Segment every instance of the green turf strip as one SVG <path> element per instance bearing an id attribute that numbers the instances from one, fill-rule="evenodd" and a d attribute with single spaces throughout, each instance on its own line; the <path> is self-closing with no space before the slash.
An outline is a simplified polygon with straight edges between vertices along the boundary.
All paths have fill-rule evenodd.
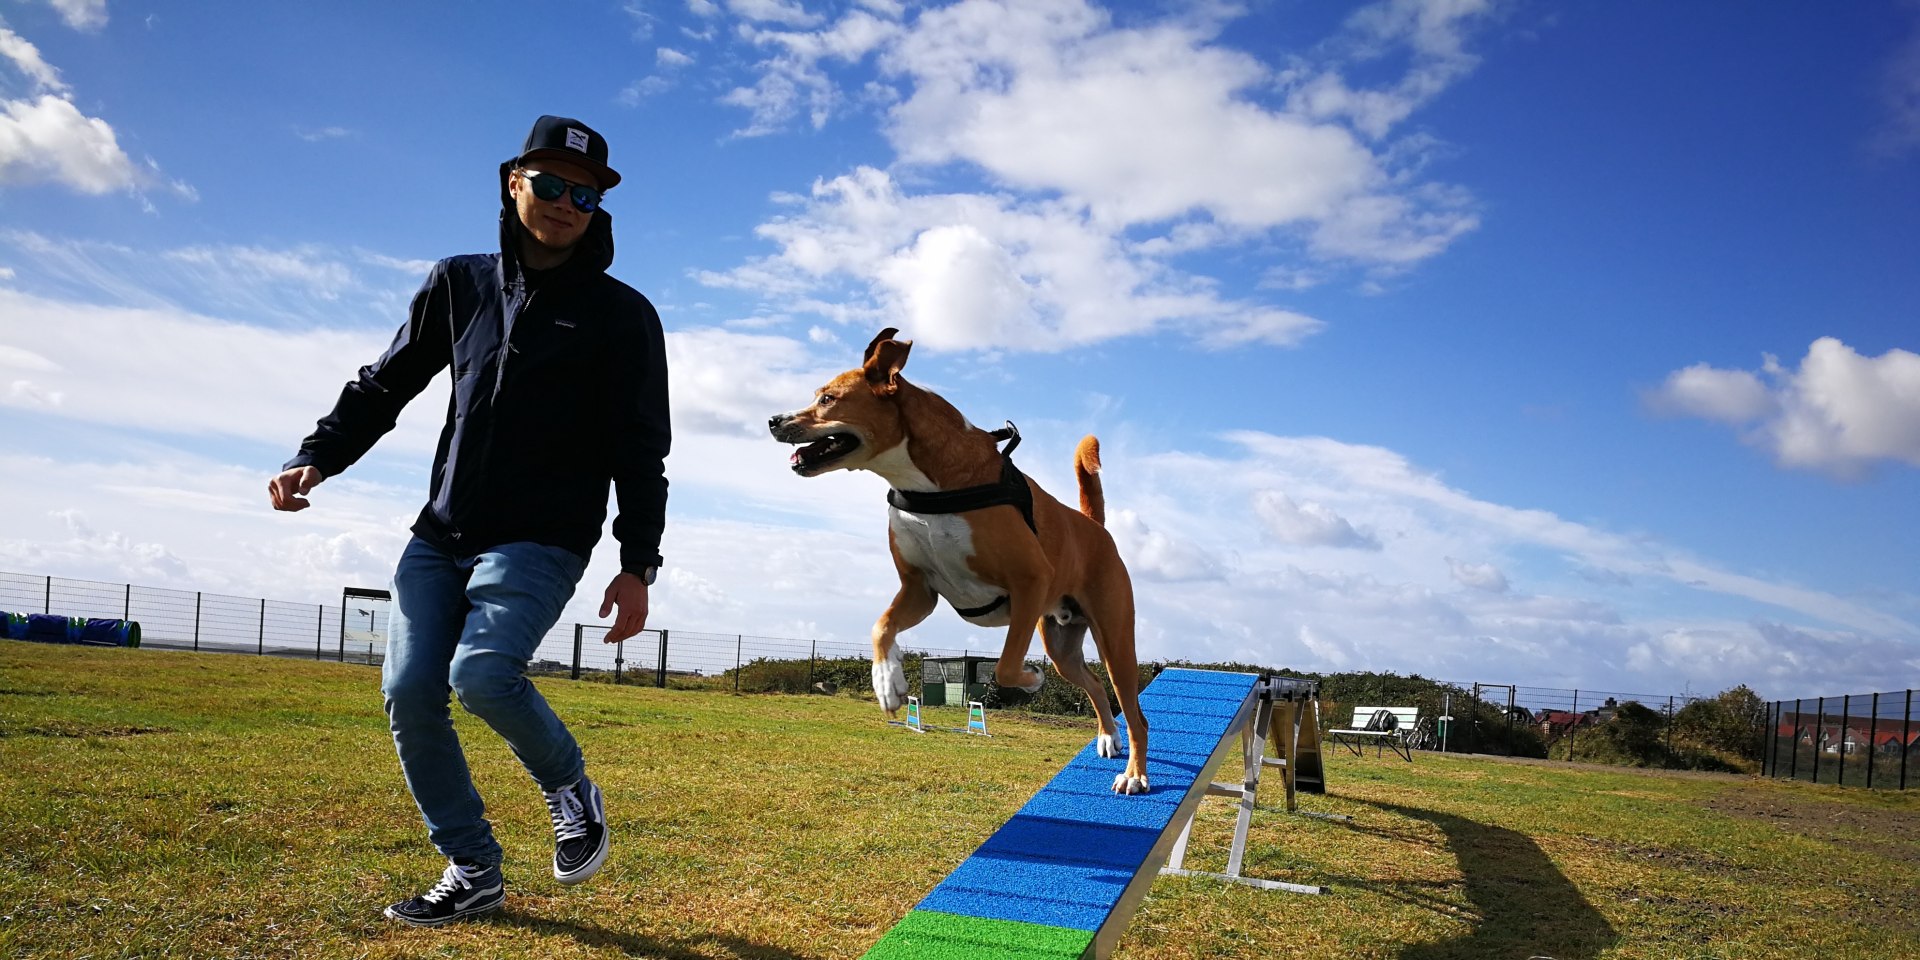
<path id="1" fill-rule="evenodd" d="M 1087 931 L 996 919 L 977 918 L 926 910 L 911 911 L 863 956 L 861 960 L 1079 960 L 1089 954 L 1094 934 Z"/>

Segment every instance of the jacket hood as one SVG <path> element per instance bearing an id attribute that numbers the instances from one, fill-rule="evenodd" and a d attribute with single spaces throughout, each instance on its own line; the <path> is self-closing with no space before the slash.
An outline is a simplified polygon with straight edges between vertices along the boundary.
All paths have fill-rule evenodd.
<path id="1" fill-rule="evenodd" d="M 592 214 L 588 225 L 572 256 L 558 270 L 567 274 L 578 272 L 603 272 L 611 265 L 614 253 L 610 214 L 603 207 Z M 500 216 L 501 280 L 503 287 L 511 284 L 520 277 L 519 249 L 522 225 L 508 187 L 510 175 L 518 161 L 510 160 L 501 164 L 499 170 L 500 196 L 502 206 Z"/>

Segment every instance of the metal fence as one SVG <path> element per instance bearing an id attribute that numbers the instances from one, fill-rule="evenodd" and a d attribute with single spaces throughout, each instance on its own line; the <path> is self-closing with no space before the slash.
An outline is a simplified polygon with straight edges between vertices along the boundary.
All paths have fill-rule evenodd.
<path id="1" fill-rule="evenodd" d="M 1910 779 L 1920 786 L 1920 722 L 1916 722 L 1914 689 L 1899 691 L 1771 702 L 1764 765 L 1767 776 L 1877 789 L 1907 789 Z"/>
<path id="2" fill-rule="evenodd" d="M 320 659 L 376 665 L 385 661 L 384 639 L 358 627 L 357 617 L 375 615 L 349 608 L 344 626 L 340 604 L 300 603 L 54 577 L 0 572 L 0 611 L 139 621 L 143 647 Z M 544 635 L 529 664 L 532 672 L 660 686 L 739 687 L 742 668 L 760 660 L 808 661 L 808 678 L 801 689 L 813 687 L 813 665 L 841 658 L 869 658 L 870 644 L 654 629 L 612 645 L 603 642 L 610 628 L 601 624 L 561 623 Z M 915 648 L 914 653 L 949 655 L 964 651 Z"/>
<path id="3" fill-rule="evenodd" d="M 1324 721 L 1334 725 L 1363 724 L 1367 718 L 1349 718 L 1346 711 L 1363 706 L 1418 706 L 1421 714 L 1411 738 L 1417 748 L 1450 752 L 1546 756 L 1569 760 L 1588 759 L 1597 749 L 1581 745 L 1584 738 L 1594 739 L 1626 704 L 1637 704 L 1653 713 L 1653 739 L 1668 762 L 1674 761 L 1676 721 L 1688 705 L 1705 698 L 1679 694 L 1654 694 L 1571 688 L 1551 688 L 1483 682 L 1434 680 L 1433 686 L 1413 695 L 1398 695 L 1385 688 L 1358 694 L 1340 689 L 1348 684 L 1329 682 L 1326 691 L 1344 701 Z"/>
<path id="4" fill-rule="evenodd" d="M 385 657 L 380 611 L 326 603 L 300 603 L 199 592 L 0 572 L 0 610 L 139 621 L 143 646 L 381 664 Z M 617 683 L 741 690 L 744 677 L 750 692 L 775 689 L 797 692 L 815 689 L 816 678 L 864 688 L 870 651 L 868 642 L 839 642 L 656 628 L 616 644 L 604 644 L 608 625 L 559 623 L 542 640 L 531 659 L 530 672 Z M 1323 693 L 1346 702 L 1321 719 L 1330 726 L 1348 722 L 1344 711 L 1361 704 L 1418 705 L 1422 716 L 1411 738 L 1422 749 L 1587 759 L 1581 738 L 1595 736 L 1624 704 L 1637 703 L 1651 711 L 1671 759 L 1676 716 L 1694 697 L 1376 676 L 1382 686 L 1343 684 L 1348 690 L 1336 693 L 1331 678 Z M 975 651 L 917 648 L 907 651 L 909 680 L 918 674 L 915 655 L 964 656 Z M 1820 765 L 1804 758 L 1796 769 L 1818 773 Z M 1833 780 L 1842 764 L 1829 762 L 1827 777 Z M 1079 707 L 1078 691 L 1063 691 Z"/>

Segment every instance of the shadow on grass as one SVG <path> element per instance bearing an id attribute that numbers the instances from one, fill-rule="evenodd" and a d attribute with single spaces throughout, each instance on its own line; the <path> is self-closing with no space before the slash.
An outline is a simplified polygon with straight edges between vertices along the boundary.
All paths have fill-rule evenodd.
<path id="1" fill-rule="evenodd" d="M 1461 868 L 1466 895 L 1479 916 L 1469 933 L 1440 942 L 1408 945 L 1397 955 L 1402 960 L 1479 960 L 1491 957 L 1546 957 L 1555 960 L 1592 960 L 1616 943 L 1620 936 L 1530 838 L 1516 831 L 1436 811 L 1374 802 L 1369 805 L 1406 817 L 1431 823 L 1442 831 Z M 1424 903 L 1437 909 L 1439 901 L 1432 891 L 1406 891 L 1393 884 L 1380 884 L 1383 892 Z"/>
<path id="2" fill-rule="evenodd" d="M 652 958 L 659 960 L 709 960 L 715 954 L 710 950 L 698 950 L 694 948 L 708 945 L 721 947 L 725 955 L 750 960 L 802 960 L 802 956 L 782 948 L 755 943 L 732 937 L 713 935 L 671 942 L 610 930 L 599 926 L 527 916 L 509 912 L 498 912 L 488 918 L 491 923 L 523 928 L 537 933 L 570 937 L 583 945 L 616 949 L 629 956 Z"/>

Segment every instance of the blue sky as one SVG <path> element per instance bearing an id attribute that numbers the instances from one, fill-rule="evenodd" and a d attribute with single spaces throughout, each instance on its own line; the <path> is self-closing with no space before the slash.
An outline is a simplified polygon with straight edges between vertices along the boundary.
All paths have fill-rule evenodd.
<path id="1" fill-rule="evenodd" d="M 421 397 L 395 434 L 296 517 L 271 514 L 259 490 L 353 373 L 382 347 L 429 262 L 494 244 L 495 171 L 541 112 L 577 116 L 605 133 L 626 183 L 611 193 L 619 275 L 660 306 L 674 372 L 673 496 L 654 626 L 859 642 L 893 590 L 879 481 L 865 474 L 794 478 L 764 419 L 799 405 L 885 325 L 917 341 L 908 377 L 943 392 L 977 423 L 1018 422 L 1023 468 L 1065 498 L 1073 442 L 1094 431 L 1105 445 L 1111 526 L 1138 583 L 1142 655 L 1646 692 L 1709 692 L 1744 682 L 1771 696 L 1831 694 L 1920 684 L 1920 92 L 1920 5 L 1526 4 L 1472 0 L 1099 6 L 1074 0 L 929 4 L 731 0 L 523 5 L 305 5 L 8 0 L 0 20 L 0 569 L 306 600 L 384 581 L 421 499 L 443 391 Z M 909 636 L 927 646 L 992 646 L 994 638 L 942 613 Z M 603 547 L 568 618 L 588 619 L 615 552 Z"/>

